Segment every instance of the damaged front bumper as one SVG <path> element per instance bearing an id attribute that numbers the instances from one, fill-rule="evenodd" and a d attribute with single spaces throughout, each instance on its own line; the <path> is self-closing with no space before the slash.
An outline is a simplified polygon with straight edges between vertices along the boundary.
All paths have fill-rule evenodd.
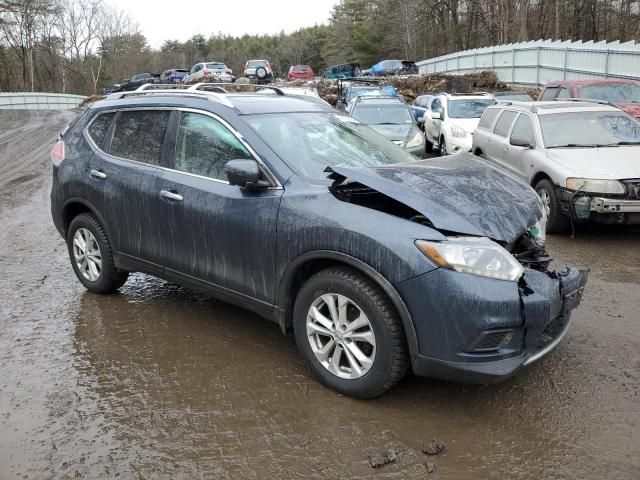
<path id="1" fill-rule="evenodd" d="M 590 221 L 609 224 L 622 224 L 635 225 L 640 224 L 640 199 L 610 198 L 595 195 L 580 194 L 562 189 L 558 189 L 558 195 L 563 213 L 568 216 L 572 216 L 574 220 L 583 222 Z"/>
<path id="2" fill-rule="evenodd" d="M 588 271 L 572 268 L 560 273 L 553 273 L 527 269 L 519 283 L 493 279 L 460 273 L 441 268 L 401 283 L 397 287 L 411 312 L 416 331 L 419 352 L 412 358 L 413 370 L 417 375 L 471 383 L 493 383 L 507 378 L 525 366 L 534 363 L 556 347 L 564 337 L 569 327 L 572 310 L 579 304 L 588 275 Z"/>

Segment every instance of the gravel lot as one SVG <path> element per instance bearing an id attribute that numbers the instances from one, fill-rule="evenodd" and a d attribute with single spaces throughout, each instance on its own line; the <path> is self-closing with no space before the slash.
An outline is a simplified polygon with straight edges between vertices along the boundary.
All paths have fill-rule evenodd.
<path id="1" fill-rule="evenodd" d="M 558 264 L 590 265 L 592 272 L 582 305 L 576 310 L 570 332 L 555 352 L 515 378 L 494 386 L 472 386 L 408 377 L 384 397 L 371 401 L 352 400 L 322 388 L 301 365 L 292 337 L 283 337 L 276 326 L 238 308 L 206 298 L 169 283 L 139 274 L 133 275 L 118 295 L 100 297 L 86 292 L 74 276 L 64 243 L 53 226 L 49 211 L 50 167 L 48 154 L 56 134 L 74 113 L 70 112 L 0 111 L 0 466 L 0 479 L 97 478 L 162 478 L 185 479 L 226 478 L 395 478 L 640 479 L 640 230 L 591 227 L 577 229 L 575 237 L 551 236 L 548 248 Z M 374 470 L 367 459 L 389 447 L 395 454 L 395 462 Z M 437 457 L 420 452 L 434 438 L 447 446 Z"/>

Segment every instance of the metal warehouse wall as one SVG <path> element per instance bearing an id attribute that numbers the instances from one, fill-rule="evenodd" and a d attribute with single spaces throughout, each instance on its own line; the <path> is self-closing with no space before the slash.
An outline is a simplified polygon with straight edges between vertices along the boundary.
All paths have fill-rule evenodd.
<path id="1" fill-rule="evenodd" d="M 640 79 L 640 45 L 632 41 L 624 43 L 616 42 L 597 42 L 537 40 L 468 50 L 417 62 L 420 74 L 438 73 L 461 74 L 483 70 L 495 70 L 502 81 L 506 83 L 528 85 L 541 85 L 554 80 L 604 78 L 611 77 Z"/>
<path id="2" fill-rule="evenodd" d="M 53 109 L 57 110 L 62 109 L 69 109 L 77 107 L 86 97 L 79 95 L 75 95 L 48 93 L 42 93 L 34 92 L 24 93 L 0 93 L 0 109 Z"/>

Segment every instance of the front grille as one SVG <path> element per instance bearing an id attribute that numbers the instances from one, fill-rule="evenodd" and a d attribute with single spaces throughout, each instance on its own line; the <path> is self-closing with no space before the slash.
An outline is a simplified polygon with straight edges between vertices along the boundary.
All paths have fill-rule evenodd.
<path id="1" fill-rule="evenodd" d="M 640 179 L 633 179 L 631 180 L 626 180 L 622 182 L 626 185 L 627 191 L 627 196 L 632 199 L 640 199 Z"/>

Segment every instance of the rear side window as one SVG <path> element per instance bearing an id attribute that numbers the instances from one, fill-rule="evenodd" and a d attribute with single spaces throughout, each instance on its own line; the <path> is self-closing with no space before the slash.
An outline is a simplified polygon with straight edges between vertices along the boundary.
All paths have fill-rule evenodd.
<path id="1" fill-rule="evenodd" d="M 560 87 L 546 87 L 540 99 L 542 101 L 554 100 L 557 95 L 559 88 Z"/>
<path id="2" fill-rule="evenodd" d="M 170 111 L 139 110 L 137 111 L 122 111 L 116 120 L 110 153 L 115 156 L 123 158 L 156 165 L 160 164 L 163 140 L 169 121 Z"/>
<path id="3" fill-rule="evenodd" d="M 557 97 L 555 98 L 570 98 L 571 96 L 569 90 L 569 89 L 562 87 L 564 88 L 561 88 Z"/>
<path id="4" fill-rule="evenodd" d="M 253 158 L 241 142 L 223 125 L 212 117 L 201 114 L 182 112 L 176 145 L 175 168 L 180 171 L 215 179 L 222 180 L 227 179 L 224 167 L 229 160 L 240 159 L 249 159 Z"/>
<path id="5" fill-rule="evenodd" d="M 506 138 L 509 132 L 512 123 L 516 116 L 516 112 L 510 111 L 505 110 L 499 118 L 495 126 L 494 130 L 494 134 L 501 136 Z"/>
<path id="6" fill-rule="evenodd" d="M 534 133 L 533 126 L 531 120 L 528 115 L 524 114 L 520 114 L 515 124 L 511 133 L 512 136 L 521 136 L 526 138 L 532 142 L 534 141 Z"/>
<path id="7" fill-rule="evenodd" d="M 114 116 L 115 116 L 115 112 L 106 113 L 100 114 L 94 119 L 88 128 L 87 131 L 89 135 L 96 145 L 99 147 L 102 145 L 108 129 Z"/>
<path id="8" fill-rule="evenodd" d="M 497 108 L 490 108 L 485 110 L 480 120 L 478 127 L 484 129 L 489 130 L 493 124 L 494 121 L 500 112 L 501 110 Z"/>

